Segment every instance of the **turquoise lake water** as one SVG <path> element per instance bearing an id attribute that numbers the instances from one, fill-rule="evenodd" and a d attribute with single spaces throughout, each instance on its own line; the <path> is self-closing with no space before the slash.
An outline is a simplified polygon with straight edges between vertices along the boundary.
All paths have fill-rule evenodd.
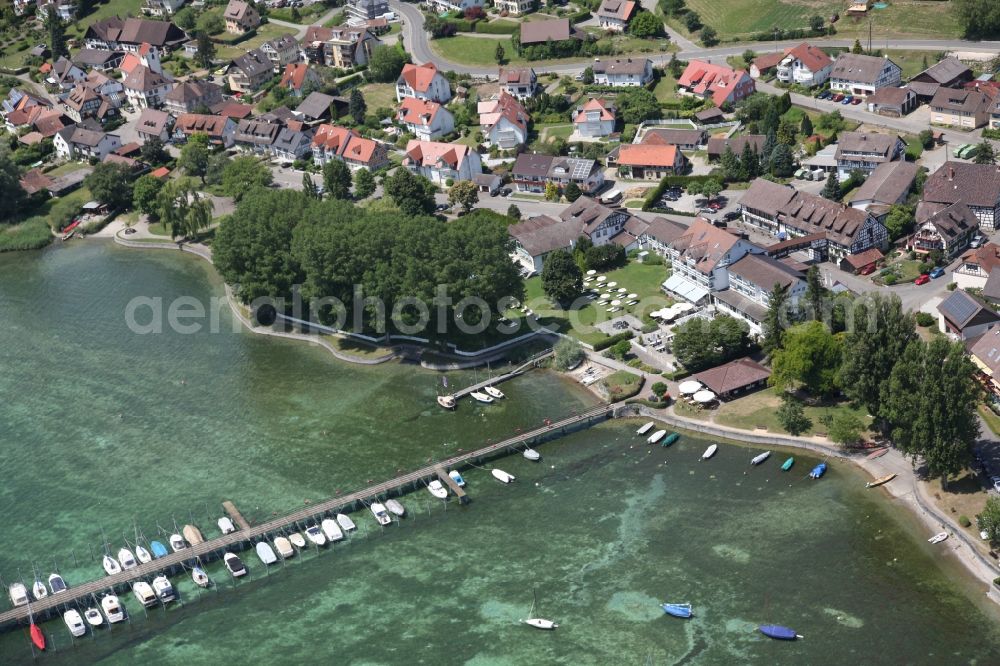
<path id="1" fill-rule="evenodd" d="M 254 657 L 273 662 L 377 664 L 843 664 L 1000 664 L 1000 644 L 995 616 L 920 537 L 883 493 L 866 493 L 854 472 L 835 465 L 820 483 L 803 479 L 814 460 L 799 456 L 791 473 L 777 469 L 784 456 L 760 468 L 747 468 L 754 451 L 725 444 L 710 462 L 697 461 L 707 442 L 687 437 L 668 449 L 642 447 L 631 423 L 610 423 L 542 445 L 542 463 L 512 457 L 491 463 L 519 476 L 514 485 L 500 486 L 482 468 L 468 471 L 471 505 L 442 504 L 423 491 L 403 498 L 410 516 L 382 532 L 366 514 L 355 515 L 360 530 L 346 543 L 301 555 L 270 571 L 248 552 L 251 579 L 233 585 L 217 564 L 208 568 L 217 586 L 206 593 L 179 579 L 180 603 L 145 614 L 131 597 L 123 597 L 132 621 L 73 642 L 59 619 L 42 625 L 56 650 L 39 657 L 38 663 L 203 664 Z M 221 333 L 135 335 L 124 324 L 125 305 L 135 296 L 211 298 L 222 288 L 206 262 L 176 253 L 132 251 L 90 240 L 37 253 L 0 255 L 0 360 L 3 529 L 0 533 L 0 574 L 5 582 L 59 569 L 71 586 L 100 576 L 101 542 L 117 548 L 140 532 L 148 539 L 193 521 L 212 537 L 222 500 L 233 500 L 253 523 L 360 486 L 592 405 L 594 398 L 548 372 L 535 372 L 504 385 L 508 400 L 487 408 L 464 403 L 452 414 L 433 404 L 441 375 L 397 362 L 372 368 L 341 364 L 319 348 L 230 330 L 228 314 Z M 25 631 L 0 634 L 0 664 L 32 661 Z M 771 642 L 755 632 L 756 624 L 789 624 L 806 638 L 796 643 Z M 657 604 L 666 600 L 693 602 L 697 617 L 687 622 L 665 617 Z M 520 624 L 535 600 L 536 614 L 562 623 L 555 633 L 538 632 Z M 452 386 L 473 382 L 475 373 L 448 373 Z"/>

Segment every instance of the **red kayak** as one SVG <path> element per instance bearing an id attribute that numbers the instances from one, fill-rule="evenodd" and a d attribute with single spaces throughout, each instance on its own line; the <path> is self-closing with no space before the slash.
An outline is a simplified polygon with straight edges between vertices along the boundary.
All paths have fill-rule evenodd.
<path id="1" fill-rule="evenodd" d="M 30 626 L 30 632 L 31 640 L 38 649 L 43 650 L 45 649 L 45 638 L 43 632 L 36 624 L 32 623 Z"/>

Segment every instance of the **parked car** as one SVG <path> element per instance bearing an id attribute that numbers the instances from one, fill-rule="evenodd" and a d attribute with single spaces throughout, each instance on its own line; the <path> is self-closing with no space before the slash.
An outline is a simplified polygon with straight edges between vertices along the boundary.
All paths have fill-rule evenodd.
<path id="1" fill-rule="evenodd" d="M 936 279 L 944 275 L 945 271 L 942 267 L 938 266 L 931 270 L 929 274 L 930 278 Z"/>
<path id="2" fill-rule="evenodd" d="M 984 237 L 980 235 L 975 236 L 970 242 L 969 246 L 974 249 L 979 248 L 984 242 Z"/>
<path id="3" fill-rule="evenodd" d="M 738 211 L 730 211 L 724 214 L 724 220 L 729 221 L 733 221 L 741 217 L 741 213 Z"/>
<path id="4" fill-rule="evenodd" d="M 931 278 L 928 274 L 922 274 L 915 280 L 914 285 L 921 285 L 925 284 L 929 282 Z"/>
<path id="5" fill-rule="evenodd" d="M 817 95 L 817 99 L 821 100 L 825 100 L 830 98 L 832 95 L 831 91 L 826 90 L 821 92 Z"/>
<path id="6" fill-rule="evenodd" d="M 509 188 L 504 188 L 500 190 L 500 195 L 506 197 L 510 196 L 512 192 L 513 191 Z"/>
<path id="7" fill-rule="evenodd" d="M 699 215 L 706 216 L 710 216 L 715 215 L 716 211 L 709 208 L 701 208 L 697 211 Z"/>
<path id="8" fill-rule="evenodd" d="M 1000 477 L 995 476 L 991 478 L 991 480 L 992 484 L 995 491 L 1000 492 Z"/>
<path id="9" fill-rule="evenodd" d="M 439 204 L 435 207 L 435 211 L 440 212 L 442 212 L 447 210 L 451 207 L 447 204 Z"/>
<path id="10" fill-rule="evenodd" d="M 852 106 L 853 105 L 860 105 L 862 101 L 862 97 L 853 97 L 851 101 Z"/>
<path id="11" fill-rule="evenodd" d="M 839 102 L 844 99 L 844 95 L 840 93 L 836 93 L 838 94 L 833 95 L 832 100 L 834 102 Z"/>
<path id="12" fill-rule="evenodd" d="M 705 207 L 717 212 L 724 206 L 722 204 L 716 201 L 714 201 L 710 203 Z"/>
<path id="13" fill-rule="evenodd" d="M 851 96 L 846 96 L 840 103 L 843 105 L 847 105 L 851 103 L 854 98 Z"/>

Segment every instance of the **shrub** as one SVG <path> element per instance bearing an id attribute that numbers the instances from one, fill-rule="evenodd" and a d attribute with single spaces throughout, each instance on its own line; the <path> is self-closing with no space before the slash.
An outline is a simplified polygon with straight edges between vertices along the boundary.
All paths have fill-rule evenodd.
<path id="1" fill-rule="evenodd" d="M 573 339 L 563 338 L 554 346 L 554 367 L 559 370 L 565 371 L 579 363 L 584 358 L 585 353 L 579 342 Z"/>
<path id="2" fill-rule="evenodd" d="M 677 381 L 689 377 L 692 373 L 690 370 L 682 368 L 677 370 L 673 372 L 663 372 L 662 376 L 668 379 L 673 381 Z"/>
<path id="3" fill-rule="evenodd" d="M 926 312 L 918 312 L 916 315 L 916 322 L 919 326 L 924 327 L 929 327 L 935 325 L 935 320 L 934 316 Z"/>
<path id="4" fill-rule="evenodd" d="M 658 254 L 651 252 L 644 256 L 641 261 L 644 265 L 663 265 L 664 261 L 662 257 Z"/>
<path id="5" fill-rule="evenodd" d="M 652 392 L 656 395 L 662 399 L 663 395 L 667 393 L 668 387 L 665 383 L 661 382 L 655 382 L 651 387 Z"/>
<path id="6" fill-rule="evenodd" d="M 967 528 L 971 526 L 971 520 L 964 514 L 959 516 L 958 521 L 961 526 Z"/>
<path id="7" fill-rule="evenodd" d="M 630 330 L 608 337 L 593 344 L 594 351 L 601 351 L 610 347 L 619 342 L 626 340 L 630 340 L 635 336 Z"/>
<path id="8" fill-rule="evenodd" d="M 949 291 L 954 291 L 957 287 L 957 283 L 954 282 L 950 282 L 945 288 Z"/>
<path id="9" fill-rule="evenodd" d="M 893 274 L 887 274 L 883 279 L 884 284 L 889 285 L 894 285 L 897 281 L 897 276 Z"/>

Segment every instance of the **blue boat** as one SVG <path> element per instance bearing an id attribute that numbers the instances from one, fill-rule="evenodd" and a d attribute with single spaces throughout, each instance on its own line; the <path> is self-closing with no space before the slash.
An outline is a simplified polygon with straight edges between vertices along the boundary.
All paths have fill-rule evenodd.
<path id="1" fill-rule="evenodd" d="M 782 471 L 788 471 L 794 464 L 794 458 L 790 457 L 785 461 L 781 467 Z"/>
<path id="2" fill-rule="evenodd" d="M 666 447 L 677 441 L 680 437 L 679 433 L 673 432 L 666 437 L 667 438 L 663 441 L 661 446 Z"/>
<path id="3" fill-rule="evenodd" d="M 781 640 L 795 640 L 798 638 L 802 638 L 802 636 L 797 634 L 793 629 L 778 625 L 762 625 L 758 628 L 762 634 L 771 638 Z"/>
<path id="4" fill-rule="evenodd" d="M 690 603 L 679 604 L 663 603 L 661 606 L 665 613 L 672 616 L 680 618 L 690 618 L 694 615 Z"/>
<path id="5" fill-rule="evenodd" d="M 812 479 L 818 479 L 822 477 L 825 472 L 827 468 L 826 463 L 821 463 L 815 466 L 808 476 Z"/>
<path id="6" fill-rule="evenodd" d="M 152 552 L 154 558 L 160 558 L 166 556 L 168 552 L 167 548 L 161 543 L 157 541 L 152 541 L 150 545 Z"/>

